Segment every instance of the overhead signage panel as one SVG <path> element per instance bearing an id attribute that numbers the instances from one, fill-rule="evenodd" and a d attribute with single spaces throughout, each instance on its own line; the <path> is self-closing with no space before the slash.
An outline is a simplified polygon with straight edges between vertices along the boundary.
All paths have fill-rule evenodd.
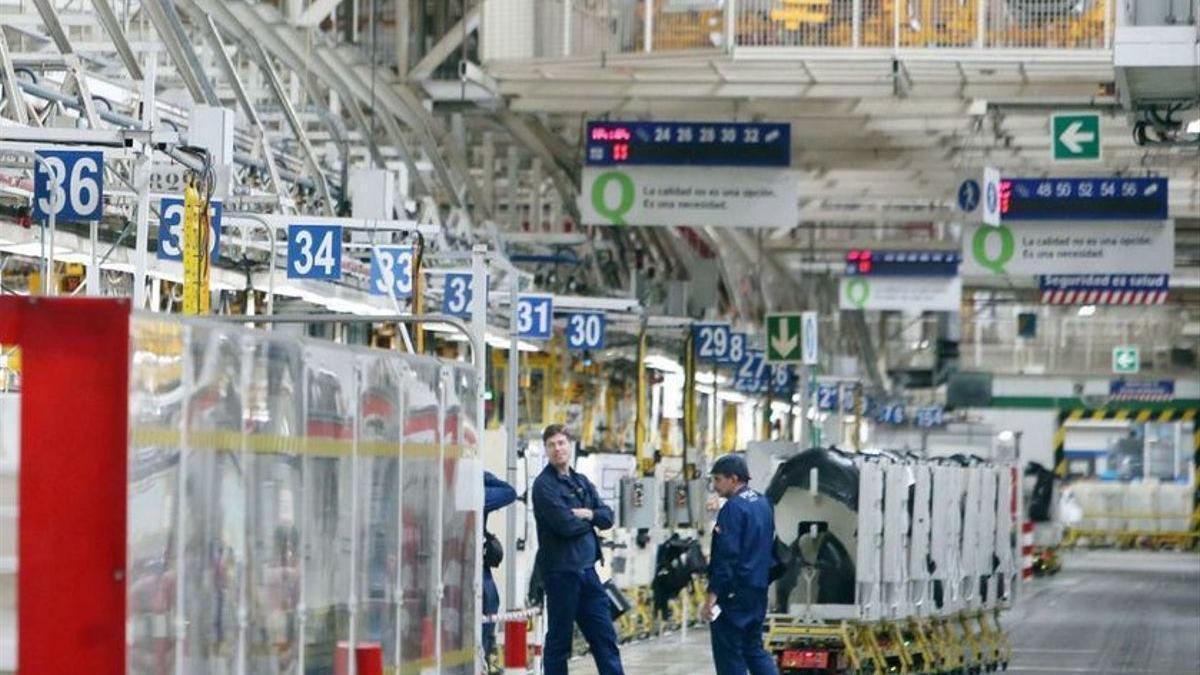
<path id="1" fill-rule="evenodd" d="M 1168 182 L 1166 178 L 1130 178 L 1105 177 L 1101 178 L 1002 178 L 999 183 L 999 213 L 1001 222 L 1040 220 L 1069 221 L 1075 220 L 1138 221 L 1160 221 L 1168 218 Z"/>
<path id="2" fill-rule="evenodd" d="M 995 227 L 980 225 L 964 225 L 962 274 L 980 276 L 1075 274 L 1169 274 L 1174 266 L 1174 228 L 1171 222 L 1161 223 L 1073 223 L 1051 228 L 1039 223 L 1008 223 Z"/>
<path id="3" fill-rule="evenodd" d="M 840 282 L 839 297 L 839 307 L 844 310 L 900 311 L 910 312 L 941 311 L 960 311 L 963 281 L 958 277 L 843 277 Z"/>
<path id="4" fill-rule="evenodd" d="M 586 166 L 726 166 L 787 168 L 791 163 L 790 123 L 682 122 L 678 121 L 626 122 L 592 121 L 587 124 Z"/>
<path id="5" fill-rule="evenodd" d="M 798 179 L 790 170 L 745 170 L 687 167 L 665 170 L 653 167 L 623 167 L 617 170 L 587 167 L 583 170 L 581 203 L 584 223 L 590 225 L 698 226 L 725 227 L 793 227 L 799 222 Z"/>
<path id="6" fill-rule="evenodd" d="M 1098 274 L 1094 275 L 1039 275 L 1039 285 L 1042 303 L 1063 305 L 1084 304 L 1115 304 L 1130 305 L 1165 304 L 1169 287 L 1169 275 L 1163 274 L 1137 275 L 1121 274 Z"/>
<path id="7" fill-rule="evenodd" d="M 1175 389 L 1173 380 L 1142 381 L 1129 381 L 1122 379 L 1110 380 L 1110 398 L 1117 400 L 1154 401 L 1171 401 L 1174 397 Z"/>
<path id="8" fill-rule="evenodd" d="M 956 251 L 908 250 L 904 251 L 852 250 L 846 254 L 845 276 L 903 276 L 908 277 L 957 276 L 962 254 Z"/>

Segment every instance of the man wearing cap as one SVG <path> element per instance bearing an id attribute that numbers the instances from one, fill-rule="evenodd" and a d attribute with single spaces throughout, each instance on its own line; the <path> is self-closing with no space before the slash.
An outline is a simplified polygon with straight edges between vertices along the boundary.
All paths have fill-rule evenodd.
<path id="1" fill-rule="evenodd" d="M 727 454 L 717 459 L 710 471 L 715 492 L 726 501 L 719 512 L 713 531 L 708 578 L 708 595 L 704 610 L 704 617 L 711 621 L 710 631 L 713 656 L 718 675 L 745 675 L 748 670 L 755 675 L 778 675 L 774 659 L 763 647 L 762 629 L 767 607 L 767 596 L 775 533 L 772 507 L 765 497 L 748 487 L 749 475 L 745 460 L 738 454 Z M 714 620 L 714 607 L 720 608 Z"/>
<path id="2" fill-rule="evenodd" d="M 613 512 L 600 498 L 593 483 L 572 468 L 574 442 L 563 425 L 551 424 L 543 432 L 548 464 L 533 483 L 532 496 L 539 546 L 536 565 L 541 572 L 546 594 L 547 632 L 544 651 L 544 671 L 546 675 L 568 675 L 567 661 L 571 653 L 574 624 L 578 625 L 590 647 L 599 675 L 623 675 L 616 633 L 612 621 L 610 601 L 595 569 L 595 563 L 602 560 L 597 529 L 604 530 L 613 527 Z"/>

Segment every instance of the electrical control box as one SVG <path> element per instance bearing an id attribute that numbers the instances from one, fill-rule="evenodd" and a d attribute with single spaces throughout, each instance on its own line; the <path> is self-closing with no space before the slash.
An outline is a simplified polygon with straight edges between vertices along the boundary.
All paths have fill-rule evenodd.
<path id="1" fill-rule="evenodd" d="M 673 528 L 682 527 L 695 527 L 700 525 L 703 519 L 706 491 L 704 480 L 694 480 L 688 481 L 679 479 L 665 481 L 665 505 L 668 526 Z"/>
<path id="2" fill-rule="evenodd" d="M 187 140 L 188 145 L 204 148 L 209 154 L 209 158 L 215 177 L 215 186 L 213 197 L 219 199 L 226 199 L 229 195 L 234 157 L 234 135 L 235 115 L 232 109 L 216 106 L 196 105 L 190 110 Z"/>
<path id="3" fill-rule="evenodd" d="M 634 529 L 653 528 L 657 526 L 657 515 L 659 506 L 658 485 L 652 478 L 623 478 L 620 482 L 620 527 Z"/>

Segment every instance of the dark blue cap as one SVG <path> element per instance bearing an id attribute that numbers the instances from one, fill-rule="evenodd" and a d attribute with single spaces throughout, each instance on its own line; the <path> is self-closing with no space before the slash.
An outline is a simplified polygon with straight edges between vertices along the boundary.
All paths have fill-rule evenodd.
<path id="1" fill-rule="evenodd" d="M 720 474 L 728 476 L 735 476 L 739 478 L 743 481 L 749 481 L 750 478 L 747 465 L 744 458 L 740 455 L 731 453 L 719 457 L 713 464 L 710 470 L 710 474 Z"/>

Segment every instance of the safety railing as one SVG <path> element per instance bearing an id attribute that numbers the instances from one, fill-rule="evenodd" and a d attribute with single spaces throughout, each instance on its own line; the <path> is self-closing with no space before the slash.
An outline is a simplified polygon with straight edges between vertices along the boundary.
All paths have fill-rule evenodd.
<path id="1" fill-rule="evenodd" d="M 923 49 L 932 48 L 1103 50 L 1111 48 L 1114 0 L 823 0 L 493 0 L 484 20 L 485 59 L 494 62 L 538 58 L 583 57 L 644 53 L 673 53 L 762 47 Z"/>

